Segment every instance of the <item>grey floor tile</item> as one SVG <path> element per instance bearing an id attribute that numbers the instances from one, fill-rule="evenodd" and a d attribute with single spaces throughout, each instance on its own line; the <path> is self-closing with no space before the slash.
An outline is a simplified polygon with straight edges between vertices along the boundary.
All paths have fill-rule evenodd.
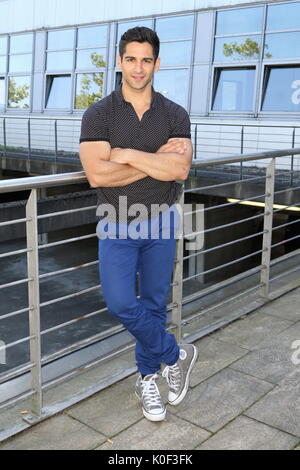
<path id="1" fill-rule="evenodd" d="M 64 414 L 61 414 L 48 419 L 40 424 L 36 425 L 22 433 L 11 438 L 0 445 L 0 450 L 88 450 L 93 449 L 106 441 L 106 437 L 81 423 Z"/>
<path id="2" fill-rule="evenodd" d="M 280 382 L 284 377 L 291 373 L 299 367 L 292 362 L 292 357 L 296 352 L 292 347 L 293 343 L 300 339 L 300 321 L 279 334 L 266 339 L 263 345 L 258 349 L 249 353 L 247 356 L 240 359 L 230 366 L 232 368 L 247 373 L 263 380 L 271 382 L 275 384 Z"/>
<path id="3" fill-rule="evenodd" d="M 209 431 L 216 432 L 227 423 L 237 416 L 271 389 L 272 385 L 229 368 L 227 368 L 219 372 L 188 392 L 188 395 L 182 403 L 176 407 L 170 407 L 170 411 L 180 417 L 184 418 L 193 423 Z"/>
<path id="4" fill-rule="evenodd" d="M 264 314 L 259 311 L 251 314 L 242 319 L 236 321 L 221 330 L 214 333 L 213 338 L 219 340 L 235 344 L 243 348 L 251 350 L 256 349 L 262 342 L 266 340 L 266 337 L 272 337 L 291 326 L 294 323 L 292 322 Z"/>
<path id="5" fill-rule="evenodd" d="M 171 414 L 167 414 L 166 419 L 159 423 L 151 422 L 144 418 L 139 422 L 131 426 L 125 431 L 114 437 L 111 444 L 107 442 L 95 450 L 158 450 L 162 449 L 171 450 L 185 450 L 194 448 L 210 436 L 210 433 Z"/>
<path id="6" fill-rule="evenodd" d="M 281 430 L 295 435 L 300 437 L 300 369 L 298 365 L 298 369 L 294 371 L 286 377 L 270 392 L 245 412 L 245 415 L 252 417 L 267 424 L 269 424 Z"/>
<path id="7" fill-rule="evenodd" d="M 265 424 L 256 421 L 245 416 L 240 416 L 227 425 L 197 448 L 197 450 L 287 450 L 292 449 L 298 443 L 298 439 L 288 434 L 273 428 Z"/>
<path id="8" fill-rule="evenodd" d="M 198 349 L 198 358 L 191 375 L 190 383 L 191 387 L 195 386 L 229 365 L 238 359 L 249 353 L 247 350 L 243 349 L 236 345 L 216 340 L 212 336 L 208 336 L 195 343 Z"/>
<path id="9" fill-rule="evenodd" d="M 261 313 L 263 313 L 277 317 L 295 322 L 300 321 L 300 288 L 298 288 L 284 295 L 260 308 Z"/>

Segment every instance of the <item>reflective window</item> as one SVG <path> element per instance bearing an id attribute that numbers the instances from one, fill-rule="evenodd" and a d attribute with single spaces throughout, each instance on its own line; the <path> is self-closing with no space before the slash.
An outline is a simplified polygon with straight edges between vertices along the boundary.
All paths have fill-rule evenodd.
<path id="1" fill-rule="evenodd" d="M 66 29 L 68 30 L 52 31 L 48 32 L 48 50 L 73 49 L 74 45 L 74 30 L 72 29 Z"/>
<path id="2" fill-rule="evenodd" d="M 177 39 L 192 38 L 193 32 L 193 27 L 194 15 L 189 15 L 187 16 L 180 16 L 176 17 L 160 18 L 156 20 L 156 31 L 160 41 Z"/>
<path id="3" fill-rule="evenodd" d="M 162 66 L 167 65 L 181 65 L 185 64 L 190 65 L 191 59 L 192 41 L 177 41 L 179 42 L 160 43 L 160 52 L 161 64 Z"/>
<path id="4" fill-rule="evenodd" d="M 6 54 L 7 52 L 7 37 L 3 36 L 5 37 L 0 37 L 0 54 Z"/>
<path id="5" fill-rule="evenodd" d="M 46 108 L 56 108 L 54 109 L 70 108 L 71 98 L 71 75 L 62 75 L 60 76 L 47 76 L 46 89 Z"/>
<path id="6" fill-rule="evenodd" d="M 262 111 L 282 111 L 291 112 L 300 111 L 300 66 L 287 66 L 283 67 L 266 67 L 265 83 L 266 83 L 262 107 Z"/>
<path id="7" fill-rule="evenodd" d="M 139 26 L 143 26 L 145 27 L 152 28 L 152 21 L 150 20 L 138 20 L 140 21 L 128 22 L 120 23 L 118 24 L 117 37 L 117 44 L 118 44 L 120 40 L 122 35 L 129 29 Z"/>
<path id="8" fill-rule="evenodd" d="M 84 47 L 102 46 L 106 46 L 107 40 L 107 25 L 103 26 L 100 26 L 81 28 L 78 29 L 78 42 L 77 47 L 83 48 Z"/>
<path id="9" fill-rule="evenodd" d="M 12 35 L 10 38 L 10 54 L 26 52 L 32 52 L 33 44 L 33 34 L 32 33 L 28 34 Z"/>
<path id="10" fill-rule="evenodd" d="M 10 55 L 9 62 L 9 71 L 12 72 L 31 72 L 32 68 L 32 54 L 20 54 L 16 55 Z"/>
<path id="11" fill-rule="evenodd" d="M 215 69 L 215 85 L 214 89 L 215 91 L 212 110 L 216 111 L 251 111 L 253 108 L 254 82 L 255 78 L 255 68 L 249 68 L 241 68 Z"/>
<path id="12" fill-rule="evenodd" d="M 300 1 L 295 3 L 287 3 L 275 5 L 269 5 L 267 13 L 267 30 L 271 30 L 298 29 L 300 28 L 300 20 L 299 22 L 300 14 Z"/>
<path id="13" fill-rule="evenodd" d="M 68 70 L 73 69 L 73 51 L 64 51 L 62 52 L 49 52 L 47 55 L 47 70 L 59 71 L 60 70 Z"/>
<path id="14" fill-rule="evenodd" d="M 7 60 L 6 56 L 0 56 L 0 73 L 5 73 L 6 71 L 6 66 Z"/>
<path id="15" fill-rule="evenodd" d="M 4 77 L 0 77 L 0 109 L 3 109 L 5 106 L 5 81 Z"/>
<path id="16" fill-rule="evenodd" d="M 187 106 L 188 93 L 189 75 L 189 69 L 175 69 L 173 70 L 161 70 L 155 73 L 154 78 L 154 87 L 156 91 L 162 94 L 167 98 L 181 105 L 186 108 Z"/>
<path id="17" fill-rule="evenodd" d="M 25 77 L 9 77 L 8 82 L 8 107 L 13 108 L 20 108 L 24 109 L 30 107 L 30 83 L 31 79 L 30 75 Z"/>
<path id="18" fill-rule="evenodd" d="M 285 32 L 287 33 L 270 34 L 266 34 L 265 39 L 265 47 L 264 58 L 279 58 L 300 57 L 300 50 L 299 46 L 300 36 L 300 32 Z M 299 25 L 300 27 L 300 20 Z"/>
<path id="19" fill-rule="evenodd" d="M 215 43 L 215 50 L 214 61 L 232 61 L 245 60 L 258 59 L 260 51 L 260 36 L 256 35 L 251 36 L 237 36 L 222 38 L 216 38 Z"/>
<path id="20" fill-rule="evenodd" d="M 76 81 L 75 109 L 84 109 L 97 102 L 103 98 L 104 88 L 104 72 L 95 73 L 77 74 Z"/>
<path id="21" fill-rule="evenodd" d="M 236 34 L 243 33 L 260 32 L 262 28 L 263 12 L 263 7 L 254 7 L 252 8 L 245 8 L 239 9 L 227 10 L 217 12 L 217 21 L 216 34 Z"/>
<path id="22" fill-rule="evenodd" d="M 95 68 L 106 67 L 106 48 L 98 48 L 100 49 L 78 50 L 77 53 L 77 69 L 81 68 L 82 69 L 91 69 Z"/>

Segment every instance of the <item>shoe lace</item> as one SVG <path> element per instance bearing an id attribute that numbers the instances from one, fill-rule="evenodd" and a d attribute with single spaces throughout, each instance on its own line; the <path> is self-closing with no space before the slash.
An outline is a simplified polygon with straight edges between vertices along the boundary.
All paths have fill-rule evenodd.
<path id="1" fill-rule="evenodd" d="M 172 366 L 166 366 L 162 373 L 162 376 L 167 379 L 166 380 L 170 388 L 175 390 L 177 392 L 180 388 L 180 378 L 181 374 L 180 373 L 180 369 L 177 363 L 176 363 Z"/>
<path id="2" fill-rule="evenodd" d="M 157 374 L 153 374 L 151 378 L 147 380 L 141 380 L 142 392 L 142 396 L 145 401 L 147 405 L 161 405 L 161 397 L 157 385 L 155 381 L 158 377 L 158 375 Z"/>

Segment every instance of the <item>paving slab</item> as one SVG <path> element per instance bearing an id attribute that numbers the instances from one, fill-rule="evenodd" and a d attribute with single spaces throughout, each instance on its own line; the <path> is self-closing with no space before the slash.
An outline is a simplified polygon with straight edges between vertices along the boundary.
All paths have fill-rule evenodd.
<path id="1" fill-rule="evenodd" d="M 157 423 L 151 422 L 144 418 L 140 421 L 119 434 L 113 438 L 112 443 L 107 442 L 97 448 L 96 450 L 175 450 L 189 450 L 193 449 L 210 436 L 210 433 L 171 414 L 167 414 L 165 420 Z"/>
<path id="2" fill-rule="evenodd" d="M 211 432 L 216 432 L 272 389 L 273 385 L 250 376 L 228 368 L 219 372 L 188 392 L 186 399 L 181 404 L 176 407 L 170 407 L 170 411 L 176 415 L 185 419 Z"/>
<path id="3" fill-rule="evenodd" d="M 293 449 L 298 442 L 298 438 L 271 427 L 263 423 L 258 422 L 245 416 L 241 415 L 227 425 L 217 433 L 211 437 L 197 448 L 196 450 L 288 450 Z"/>
<path id="4" fill-rule="evenodd" d="M 60 414 L 51 418 L 0 444 L 0 451 L 5 450 L 91 450 L 107 440 L 105 436 L 64 414 Z"/>
<path id="5" fill-rule="evenodd" d="M 272 390 L 264 397 L 246 411 L 245 415 L 253 418 L 275 427 L 283 431 L 288 432 L 296 436 L 300 437 L 300 365 L 298 369 L 294 371 L 286 377 Z"/>
<path id="6" fill-rule="evenodd" d="M 293 363 L 292 357 L 297 351 L 291 347 L 293 346 L 294 342 L 300 340 L 300 322 L 298 322 L 274 337 L 266 338 L 265 342 L 261 344 L 259 349 L 251 352 L 246 356 L 238 360 L 233 364 L 230 367 L 236 370 L 246 373 L 275 384 L 278 384 L 283 378 L 299 368 L 300 366 Z"/>
<path id="7" fill-rule="evenodd" d="M 294 322 L 274 317 L 263 313 L 259 310 L 259 311 L 251 314 L 233 323 L 218 331 L 214 334 L 214 338 L 222 341 L 232 343 L 246 349 L 251 350 L 258 348 L 261 343 L 268 337 L 273 337 L 282 331 L 293 325 Z M 249 334 L 250 330 L 252 334 Z"/>
<path id="8" fill-rule="evenodd" d="M 240 358 L 248 354 L 249 351 L 234 344 L 227 343 L 220 341 L 214 339 L 214 335 L 211 335 L 200 340 L 194 343 L 198 349 L 198 358 L 193 369 L 190 380 L 190 386 L 194 387 L 216 373 L 234 362 Z"/>
<path id="9" fill-rule="evenodd" d="M 266 314 L 287 320 L 295 322 L 300 321 L 300 288 L 298 288 L 284 295 L 261 307 L 259 312 Z"/>

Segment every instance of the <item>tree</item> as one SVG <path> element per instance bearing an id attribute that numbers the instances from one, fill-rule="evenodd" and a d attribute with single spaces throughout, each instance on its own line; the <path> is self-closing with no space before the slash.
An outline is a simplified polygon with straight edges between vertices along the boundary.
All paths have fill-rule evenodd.
<path id="1" fill-rule="evenodd" d="M 10 107 L 25 108 L 29 108 L 29 104 L 24 102 L 22 106 L 22 101 L 29 97 L 29 89 L 30 89 L 29 85 L 25 84 L 20 86 L 17 86 L 15 79 L 11 77 L 9 80 L 8 101 Z M 12 106 L 13 103 L 17 104 L 15 105 L 17 106 Z"/>
<path id="2" fill-rule="evenodd" d="M 246 38 L 245 43 L 239 44 L 235 41 L 231 42 L 230 44 L 224 43 L 223 48 L 223 52 L 224 56 L 228 57 L 234 55 L 232 54 L 237 54 L 237 59 L 242 58 L 250 58 L 254 56 L 254 58 L 258 58 L 260 52 L 260 48 L 258 43 L 250 38 Z M 269 58 L 273 56 L 266 52 L 265 57 Z M 265 49 L 267 49 L 269 45 L 265 45 Z"/>
<path id="3" fill-rule="evenodd" d="M 78 109 L 84 109 L 88 107 L 98 101 L 102 99 L 103 95 L 104 72 L 98 72 L 94 73 L 83 73 L 79 84 L 77 85 L 78 87 L 76 94 L 76 100 L 75 107 Z M 98 54 L 94 52 L 91 55 L 91 60 L 93 65 L 97 68 L 101 68 L 106 67 L 106 63 L 103 59 L 103 56 Z M 96 92 L 92 90 L 95 88 L 95 84 L 98 91 Z"/>

